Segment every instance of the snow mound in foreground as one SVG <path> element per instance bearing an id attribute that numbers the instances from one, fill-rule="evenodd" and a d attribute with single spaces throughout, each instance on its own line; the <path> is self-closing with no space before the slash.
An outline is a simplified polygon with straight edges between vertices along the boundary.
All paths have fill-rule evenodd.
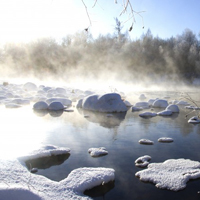
<path id="1" fill-rule="evenodd" d="M 162 163 L 153 163 L 149 164 L 147 169 L 137 172 L 135 175 L 140 178 L 140 180 L 147 182 L 151 182 L 155 184 L 158 188 L 162 189 L 166 189 L 176 191 L 184 189 L 186 187 L 186 183 L 191 179 L 196 179 L 200 177 L 200 162 L 194 161 L 187 159 L 169 159 Z"/>
<path id="2" fill-rule="evenodd" d="M 195 124 L 199 124 L 200 122 L 200 120 L 198 116 L 195 116 L 191 117 L 188 121 L 188 123 Z"/>
<path id="3" fill-rule="evenodd" d="M 100 95 L 96 95 L 98 94 L 88 96 L 84 98 L 82 102 L 82 106 L 78 105 L 84 109 L 93 111 L 104 112 L 126 112 L 127 110 L 126 104 L 125 104 L 123 100 L 122 100 L 120 95 L 116 93 L 106 93 L 108 94 Z"/>
<path id="4" fill-rule="evenodd" d="M 18 160 L 14 160 L 10 161 L 0 160 L 0 171 L 1 169 L 0 179 L 2 180 L 0 184 L 0 200 L 7 200 L 11 199 L 20 200 L 24 199 L 33 200 L 39 200 L 54 199 L 59 200 L 72 199 L 92 199 L 89 197 L 84 195 L 83 192 L 94 187 L 114 180 L 114 169 L 108 168 L 79 168 L 74 170 L 69 174 L 67 178 L 59 182 L 53 181 L 45 177 L 39 175 L 31 174 L 24 165 Z"/>

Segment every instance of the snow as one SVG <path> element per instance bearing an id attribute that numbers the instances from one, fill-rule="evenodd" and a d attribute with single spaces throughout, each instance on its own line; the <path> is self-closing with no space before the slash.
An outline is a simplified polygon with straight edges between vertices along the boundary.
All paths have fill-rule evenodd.
<path id="1" fill-rule="evenodd" d="M 194 161 L 187 159 L 169 159 L 162 163 L 153 163 L 149 164 L 147 169 L 137 172 L 135 175 L 140 178 L 141 181 L 150 182 L 154 183 L 156 187 L 162 189 L 166 189 L 176 191 L 184 189 L 186 187 L 186 183 L 191 179 L 196 179 L 200 177 L 200 162 Z"/>
<path id="2" fill-rule="evenodd" d="M 146 118 L 150 117 L 154 117 L 157 116 L 157 113 L 151 112 L 144 112 L 139 114 L 140 117 L 145 117 L 143 118 L 147 117 Z"/>
<path id="3" fill-rule="evenodd" d="M 155 143 L 154 142 L 148 139 L 140 139 L 139 142 L 141 144 L 151 145 Z"/>
<path id="4" fill-rule="evenodd" d="M 46 100 L 46 103 L 49 104 L 53 102 L 59 102 L 63 104 L 65 106 L 71 106 L 72 105 L 72 101 L 66 98 L 52 97 L 54 98 L 50 98 Z"/>
<path id="5" fill-rule="evenodd" d="M 96 94 L 85 97 L 82 102 L 82 108 L 88 110 L 100 112 L 126 112 L 127 110 L 127 108 L 120 95 L 116 93 L 107 93 L 103 95 L 98 95 Z"/>
<path id="6" fill-rule="evenodd" d="M 146 156 L 142 156 L 135 160 L 135 165 L 138 167 L 145 167 L 150 163 L 147 161 L 151 160 L 151 157 L 148 155 L 144 155 Z"/>
<path id="7" fill-rule="evenodd" d="M 189 103 L 185 101 L 179 101 L 175 104 L 180 105 L 186 105 L 184 106 L 189 105 Z"/>
<path id="8" fill-rule="evenodd" d="M 92 148 L 88 149 L 88 153 L 93 157 L 97 157 L 101 156 L 106 155 L 108 154 L 108 150 L 107 152 L 105 147 L 100 147 L 98 148 Z"/>
<path id="9" fill-rule="evenodd" d="M 173 142 L 173 139 L 168 137 L 162 137 L 158 139 L 159 142 L 168 143 Z"/>
<path id="10" fill-rule="evenodd" d="M 127 107 L 131 107 L 132 105 L 128 100 L 124 100 L 124 102 Z"/>
<path id="11" fill-rule="evenodd" d="M 96 168 L 85 167 L 76 169 L 70 172 L 70 174 L 63 180 L 59 182 L 53 181 L 45 177 L 40 175 L 32 174 L 25 166 L 25 160 L 29 159 L 37 158 L 45 156 L 58 155 L 69 152 L 69 149 L 61 148 L 49 145 L 36 151 L 32 154 L 23 157 L 19 159 L 11 160 L 0 160 L 0 180 L 1 178 L 0 187 L 0 200 L 12 200 L 10 199 L 21 200 L 25 199 L 32 200 L 38 200 L 55 199 L 59 200 L 72 199 L 92 199 L 82 193 L 86 190 L 90 189 L 94 187 L 110 181 L 113 181 L 115 177 L 114 173 L 115 173 L 114 169 L 108 168 L 104 168 L 100 167 Z"/>
<path id="12" fill-rule="evenodd" d="M 165 108 L 169 105 L 168 104 L 167 100 L 162 99 L 158 99 L 154 101 L 152 105 L 152 107 L 157 108 Z"/>
<path id="13" fill-rule="evenodd" d="M 139 99 L 142 99 L 140 100 L 145 99 L 146 99 L 146 98 L 145 94 L 141 94 L 139 97 Z"/>
<path id="14" fill-rule="evenodd" d="M 196 124 L 200 123 L 200 118 L 198 116 L 195 116 L 191 117 L 188 121 L 188 123 Z"/>
<path id="15" fill-rule="evenodd" d="M 133 106 L 132 108 L 132 112 L 136 111 L 140 111 L 144 109 L 141 107 L 137 107 Z"/>

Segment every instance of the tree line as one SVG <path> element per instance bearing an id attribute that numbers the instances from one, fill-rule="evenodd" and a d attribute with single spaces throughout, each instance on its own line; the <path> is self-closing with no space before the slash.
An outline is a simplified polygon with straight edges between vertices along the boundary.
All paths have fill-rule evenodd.
<path id="1" fill-rule="evenodd" d="M 107 74 L 115 74 L 116 78 L 133 80 L 137 81 L 145 77 L 151 79 L 170 79 L 175 77 L 192 82 L 194 78 L 200 78 L 200 41 L 196 35 L 189 29 L 185 29 L 182 34 L 170 38 L 164 39 L 154 35 L 149 30 L 139 38 L 134 40 L 130 39 L 127 32 L 122 33 L 122 28 L 120 23 L 116 26 L 116 30 L 113 34 L 101 35 L 94 39 L 87 31 L 79 32 L 73 35 L 68 35 L 59 42 L 52 38 L 45 38 L 32 42 L 24 44 L 5 44 L 0 50 L 0 66 L 1 74 L 7 73 L 12 76 L 26 75 L 30 73 L 38 78 L 46 77 L 51 75 L 63 77 L 69 75 L 97 77 L 101 77 Z"/>

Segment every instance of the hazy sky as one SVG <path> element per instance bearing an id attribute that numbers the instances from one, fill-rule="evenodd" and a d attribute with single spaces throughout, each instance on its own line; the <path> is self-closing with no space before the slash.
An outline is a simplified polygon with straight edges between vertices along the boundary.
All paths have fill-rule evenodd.
<path id="1" fill-rule="evenodd" d="M 83 30 L 89 26 L 89 22 L 85 8 L 81 0 L 0 0 L 0 43 L 7 42 L 26 42 L 41 37 L 46 37 L 61 38 L 68 34 L 72 34 L 78 31 Z M 136 14 L 135 15 L 136 22 L 130 35 L 133 39 L 137 37 L 138 38 L 150 28 L 154 36 L 158 36 L 162 38 L 167 38 L 181 34 L 185 28 L 191 29 L 197 36 L 200 32 L 199 20 L 200 18 L 200 0 L 131 0 L 132 5 L 134 10 L 138 12 L 145 11 L 142 15 L 144 23 L 144 30 L 141 17 Z M 94 8 L 93 7 L 95 0 L 83 0 L 87 6 L 89 15 L 92 22 L 90 29 L 94 37 L 95 37 L 101 34 L 113 33 L 115 24 L 114 18 L 117 17 L 121 22 L 126 21 L 129 17 L 130 12 L 129 12 L 121 17 L 119 15 L 123 9 L 122 4 L 123 0 L 118 0 L 116 5 L 114 0 L 98 0 Z M 131 24 L 130 20 L 124 24 L 123 32 L 124 31 L 128 30 Z"/>

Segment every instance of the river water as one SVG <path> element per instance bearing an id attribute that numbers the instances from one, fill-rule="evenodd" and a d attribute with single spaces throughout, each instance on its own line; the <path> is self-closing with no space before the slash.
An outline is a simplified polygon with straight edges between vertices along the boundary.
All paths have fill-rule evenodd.
<path id="1" fill-rule="evenodd" d="M 10 159 L 21 156 L 44 145 L 48 144 L 70 148 L 71 152 L 70 156 L 51 161 L 44 161 L 47 163 L 39 167 L 37 174 L 43 175 L 52 180 L 59 181 L 67 177 L 72 170 L 81 167 L 106 167 L 115 169 L 115 182 L 99 187 L 95 188 L 88 194 L 95 199 L 119 200 L 154 199 L 179 199 L 183 200 L 190 199 L 200 199 L 200 194 L 197 193 L 200 191 L 200 180 L 189 181 L 186 188 L 178 192 L 158 189 L 151 183 L 144 183 L 134 176 L 136 172 L 143 169 L 135 166 L 135 160 L 141 156 L 148 155 L 152 157 L 150 163 L 159 162 L 163 162 L 168 159 L 175 159 L 182 158 L 200 161 L 200 125 L 188 124 L 188 119 L 197 113 L 192 114 L 186 119 L 185 115 L 190 112 L 180 105 L 180 112 L 169 117 L 158 116 L 150 118 L 140 118 L 138 114 L 144 111 L 132 112 L 130 108 L 126 113 L 121 113 L 115 114 L 111 117 L 104 113 L 90 112 L 75 108 L 75 102 L 72 108 L 73 112 L 50 113 L 35 113 L 30 105 L 15 109 L 6 109 L 1 106 L 0 111 L 5 115 L 1 115 L 2 129 L 0 145 L 1 154 L 1 158 Z M 88 149 L 93 147 L 105 147 L 108 152 L 108 155 L 96 158 L 91 157 L 88 152 Z M 176 98 L 177 93 L 169 93 L 161 94 L 150 92 L 145 95 L 150 98 L 161 97 L 165 95 L 169 96 L 169 101 Z M 170 137 L 175 140 L 171 143 L 160 143 L 156 140 L 161 137 Z M 154 141 L 154 145 L 141 145 L 138 141 L 143 138 Z M 198 100 L 198 93 L 192 93 Z M 154 112 L 160 111 L 164 109 L 155 109 Z M 140 99 L 135 99 L 136 103 Z"/>

